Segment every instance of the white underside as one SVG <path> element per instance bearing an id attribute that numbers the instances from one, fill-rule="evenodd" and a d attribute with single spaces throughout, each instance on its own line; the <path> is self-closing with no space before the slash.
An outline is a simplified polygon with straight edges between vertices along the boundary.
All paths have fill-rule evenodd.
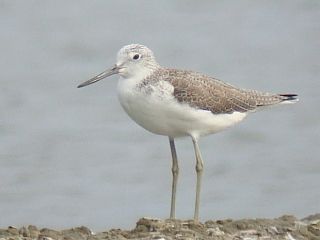
<path id="1" fill-rule="evenodd" d="M 247 114 L 245 113 L 235 112 L 231 114 L 213 114 L 212 112 L 204 110 L 192 108 L 187 104 L 182 104 L 176 101 L 172 95 L 173 88 L 168 82 L 163 82 L 160 87 L 153 87 L 152 93 L 147 94 L 142 91 L 138 91 L 135 87 L 137 83 L 134 79 L 126 79 L 120 78 L 118 86 L 118 95 L 120 103 L 129 116 L 138 124 L 147 130 L 153 133 L 173 137 L 191 136 L 197 138 L 201 136 L 218 132 L 223 130 L 243 120 Z"/>

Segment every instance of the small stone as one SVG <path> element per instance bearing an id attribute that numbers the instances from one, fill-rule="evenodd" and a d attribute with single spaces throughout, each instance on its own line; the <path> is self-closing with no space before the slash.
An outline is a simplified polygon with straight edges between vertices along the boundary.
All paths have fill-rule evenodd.
<path id="1" fill-rule="evenodd" d="M 12 226 L 10 226 L 7 228 L 7 232 L 11 234 L 12 235 L 19 235 L 19 231 L 16 227 Z"/>
<path id="2" fill-rule="evenodd" d="M 40 234 L 37 239 L 38 240 L 57 240 L 50 237 L 45 236 L 41 234 Z"/>
<path id="3" fill-rule="evenodd" d="M 278 227 L 272 226 L 267 228 L 267 232 L 268 232 L 274 235 L 279 234 L 279 232 L 277 228 Z"/>
<path id="4" fill-rule="evenodd" d="M 217 220 L 216 223 L 222 225 L 227 224 L 225 223 L 230 223 L 234 220 L 230 219 L 225 219 L 223 220 Z"/>
<path id="5" fill-rule="evenodd" d="M 30 237 L 30 233 L 28 229 L 27 228 L 23 226 L 24 227 L 20 228 L 19 233 L 21 235 L 24 237 Z"/>
<path id="6" fill-rule="evenodd" d="M 40 239 L 45 240 L 49 240 L 47 239 L 43 239 L 46 238 L 54 239 L 57 240 L 55 239 L 60 239 L 61 237 L 61 233 L 58 231 L 46 228 L 44 228 L 40 230 L 40 235 L 39 233 L 38 239 L 42 238 Z"/>
<path id="7" fill-rule="evenodd" d="M 292 222 L 293 223 L 298 220 L 295 216 L 291 215 L 284 215 L 280 217 L 277 219 L 287 222 Z"/>
<path id="8" fill-rule="evenodd" d="M 29 225 L 27 228 L 29 232 L 31 238 L 38 238 L 39 234 L 40 234 L 40 232 L 37 228 L 37 227 L 33 225 Z"/>
<path id="9" fill-rule="evenodd" d="M 316 223 L 318 224 L 312 224 L 308 225 L 307 229 L 312 233 L 317 236 L 320 236 L 320 222 Z"/>
<path id="10" fill-rule="evenodd" d="M 209 228 L 205 231 L 207 232 L 209 236 L 221 236 L 225 235 L 225 232 L 220 229 L 219 227 L 214 227 L 216 228 Z"/>
<path id="11" fill-rule="evenodd" d="M 162 219 L 153 218 L 149 218 L 143 217 L 145 218 L 141 218 L 136 224 L 136 230 L 139 231 L 146 232 L 144 231 L 151 232 L 155 232 L 159 229 L 164 225 L 164 221 L 160 220 Z"/>

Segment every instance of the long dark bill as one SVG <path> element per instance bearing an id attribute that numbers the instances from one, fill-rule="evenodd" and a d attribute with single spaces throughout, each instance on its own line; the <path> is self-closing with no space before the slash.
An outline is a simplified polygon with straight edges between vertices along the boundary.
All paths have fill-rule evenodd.
<path id="1" fill-rule="evenodd" d="M 114 67 L 105 71 L 90 79 L 77 86 L 77 88 L 79 88 L 92 84 L 101 80 L 109 76 L 119 73 L 119 68 L 118 66 L 114 66 Z"/>

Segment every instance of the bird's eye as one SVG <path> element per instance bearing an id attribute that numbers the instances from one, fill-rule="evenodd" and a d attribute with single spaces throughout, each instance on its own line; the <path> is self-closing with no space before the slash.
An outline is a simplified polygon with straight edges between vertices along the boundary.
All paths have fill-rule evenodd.
<path id="1" fill-rule="evenodd" d="M 139 54 L 135 54 L 133 57 L 134 60 L 138 60 L 140 57 L 140 55 Z"/>

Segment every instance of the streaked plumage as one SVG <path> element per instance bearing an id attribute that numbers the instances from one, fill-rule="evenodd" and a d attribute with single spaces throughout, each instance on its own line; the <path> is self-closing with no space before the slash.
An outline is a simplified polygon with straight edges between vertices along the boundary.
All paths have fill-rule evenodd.
<path id="1" fill-rule="evenodd" d="M 160 68 L 155 71 L 141 82 L 140 87 L 146 87 L 150 84 L 155 84 L 160 81 L 168 81 L 174 88 L 173 95 L 179 102 L 186 103 L 193 107 L 205 110 L 208 110 L 215 114 L 221 114 L 237 112 L 243 112 L 254 111 L 261 107 L 282 103 L 280 102 L 295 100 L 296 94 L 275 94 L 265 93 L 253 90 L 241 89 L 217 79 L 196 72 L 174 69 Z"/>

